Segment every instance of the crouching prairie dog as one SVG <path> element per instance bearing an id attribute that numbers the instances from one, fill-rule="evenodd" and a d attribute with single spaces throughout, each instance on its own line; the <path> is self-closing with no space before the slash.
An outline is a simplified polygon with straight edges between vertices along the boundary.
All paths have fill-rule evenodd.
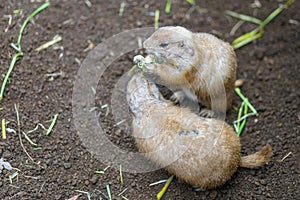
<path id="1" fill-rule="evenodd" d="M 149 81 L 141 74 L 135 74 L 129 82 L 127 86 L 127 99 L 132 116 L 132 124 L 133 132 L 138 150 L 150 160 L 161 166 L 166 168 L 170 173 L 175 175 L 179 178 L 195 186 L 209 189 L 217 187 L 223 184 L 234 174 L 238 167 L 244 167 L 251 168 L 258 167 L 268 162 L 272 152 L 272 147 L 268 144 L 257 153 L 242 157 L 240 152 L 241 150 L 239 138 L 231 126 L 218 119 L 201 117 L 192 112 L 187 108 L 183 108 L 175 105 L 162 97 L 157 87 L 154 83 Z"/>
<path id="2" fill-rule="evenodd" d="M 167 26 L 158 29 L 147 39 L 142 44 L 149 56 L 154 57 L 155 62 L 145 66 L 147 72 L 158 76 L 163 81 L 178 90 L 174 95 L 175 99 L 180 100 L 185 96 L 194 101 L 198 101 L 207 108 L 224 114 L 231 106 L 233 96 L 234 82 L 236 78 L 236 68 L 237 66 L 235 53 L 231 45 L 208 33 L 194 33 L 183 27 L 177 26 Z"/>

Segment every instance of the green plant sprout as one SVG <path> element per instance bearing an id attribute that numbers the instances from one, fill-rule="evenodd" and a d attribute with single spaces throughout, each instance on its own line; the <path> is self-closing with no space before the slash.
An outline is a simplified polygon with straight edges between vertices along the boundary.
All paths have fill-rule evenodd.
<path id="1" fill-rule="evenodd" d="M 167 0 L 165 8 L 165 13 L 168 14 L 170 13 L 171 8 L 172 0 Z"/>
<path id="2" fill-rule="evenodd" d="M 17 42 L 16 44 L 12 43 L 11 44 L 11 45 L 16 51 L 21 52 L 22 52 L 21 49 L 21 41 L 24 30 L 25 29 L 27 25 L 33 17 L 34 17 L 40 12 L 47 8 L 50 4 L 50 2 L 47 2 L 45 3 L 38 8 L 27 17 L 22 26 L 19 33 Z"/>
<path id="3" fill-rule="evenodd" d="M 19 33 L 17 43 L 12 43 L 9 45 L 17 51 L 17 54 L 14 55 L 7 72 L 5 76 L 1 87 L 0 96 L 0 101 L 2 100 L 4 95 L 4 91 L 10 75 L 13 69 L 15 64 L 19 58 L 23 56 L 23 53 L 21 49 L 21 41 L 24 30 L 27 25 L 31 19 L 35 16 L 40 12 L 45 9 L 50 5 L 50 2 L 46 2 L 38 8 L 32 13 L 27 17 L 22 26 Z"/>
<path id="4" fill-rule="evenodd" d="M 239 87 L 237 87 L 234 89 L 237 95 L 242 99 L 242 103 L 238 111 L 238 115 L 237 120 L 233 122 L 234 127 L 236 132 L 237 132 L 238 136 L 240 136 L 245 126 L 247 118 L 254 115 L 258 116 L 258 113 L 254 107 L 249 101 L 242 93 Z M 252 112 L 253 113 L 248 113 L 249 107 Z"/>
<path id="5" fill-rule="evenodd" d="M 259 25 L 255 29 L 240 36 L 233 41 L 232 45 L 234 49 L 237 49 L 242 47 L 246 45 L 263 36 L 264 34 L 264 30 L 263 28 L 278 16 L 283 10 L 288 8 L 291 4 L 293 4 L 295 0 L 288 0 L 285 4 L 281 5 L 276 9 L 266 18 L 263 21 L 259 19 L 250 16 L 237 13 L 236 13 L 232 11 L 226 11 L 225 13 L 230 16 L 237 18 L 241 20 L 253 23 Z"/>

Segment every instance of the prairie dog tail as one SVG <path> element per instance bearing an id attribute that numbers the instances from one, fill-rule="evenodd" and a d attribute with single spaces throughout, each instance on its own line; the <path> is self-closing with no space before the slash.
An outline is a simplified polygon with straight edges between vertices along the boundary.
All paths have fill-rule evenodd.
<path id="1" fill-rule="evenodd" d="M 249 168 L 253 168 L 261 166 L 267 163 L 268 163 L 269 160 L 273 153 L 272 152 L 272 147 L 268 144 L 266 144 L 260 151 L 250 155 L 241 157 L 240 167 Z"/>

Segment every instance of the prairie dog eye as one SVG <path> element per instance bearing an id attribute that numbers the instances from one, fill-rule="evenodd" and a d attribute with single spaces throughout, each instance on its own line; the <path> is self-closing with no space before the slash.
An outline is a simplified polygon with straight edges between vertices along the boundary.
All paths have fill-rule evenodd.
<path id="1" fill-rule="evenodd" d="M 165 47 L 169 46 L 168 45 L 168 43 L 161 43 L 159 46 L 164 48 Z"/>

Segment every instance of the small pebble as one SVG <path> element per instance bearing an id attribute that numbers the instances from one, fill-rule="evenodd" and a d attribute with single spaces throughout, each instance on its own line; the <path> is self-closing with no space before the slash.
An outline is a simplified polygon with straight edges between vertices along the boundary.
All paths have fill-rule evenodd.
<path id="1" fill-rule="evenodd" d="M 70 169 L 71 167 L 71 163 L 64 163 L 64 168 L 66 169 Z"/>
<path id="2" fill-rule="evenodd" d="M 90 180 L 91 183 L 95 185 L 98 181 L 98 176 L 94 175 Z"/>
<path id="3" fill-rule="evenodd" d="M 237 79 L 234 84 L 236 86 L 234 87 L 239 87 L 243 85 L 245 85 L 243 84 L 247 81 L 244 79 Z"/>
<path id="4" fill-rule="evenodd" d="M 263 179 L 259 181 L 261 185 L 267 185 L 267 181 L 264 179 Z"/>
<path id="5" fill-rule="evenodd" d="M 218 192 L 216 190 L 212 190 L 209 194 L 209 199 L 213 199 L 211 200 L 217 199 Z"/>

